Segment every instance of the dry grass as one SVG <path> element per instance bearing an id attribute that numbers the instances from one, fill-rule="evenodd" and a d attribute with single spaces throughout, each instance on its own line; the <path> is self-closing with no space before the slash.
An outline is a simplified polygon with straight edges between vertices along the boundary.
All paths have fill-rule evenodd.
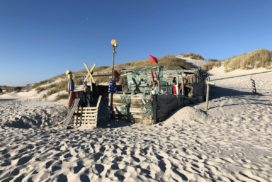
<path id="1" fill-rule="evenodd" d="M 233 57 L 229 59 L 225 60 L 224 65 L 226 73 L 227 72 L 232 71 L 238 69 L 250 69 L 263 67 L 264 68 L 270 68 L 272 64 L 272 52 L 268 50 L 263 49 L 259 49 L 248 53 L 246 53 L 240 56 Z"/>
<path id="2" fill-rule="evenodd" d="M 185 60 L 178 58 L 172 55 L 168 55 L 161 58 L 158 58 L 158 65 L 162 66 L 166 69 L 178 69 L 182 68 L 187 69 L 196 68 L 191 63 L 187 63 Z M 115 66 L 116 70 L 129 69 L 135 69 L 135 68 L 139 69 L 151 67 L 155 66 L 155 64 L 151 64 L 149 60 L 150 59 L 144 59 L 146 60 L 134 61 L 122 64 L 117 65 Z M 111 68 L 109 68 L 105 70 L 110 72 Z"/>
<path id="3" fill-rule="evenodd" d="M 46 86 L 42 85 L 36 88 L 37 93 L 40 93 L 44 91 L 47 93 L 43 95 L 43 98 L 46 98 L 51 95 L 57 93 L 66 89 L 67 82 L 66 80 L 62 80 L 62 81 L 55 83 L 47 85 Z"/>
<path id="4" fill-rule="evenodd" d="M 68 93 L 63 93 L 65 94 L 61 94 L 57 95 L 55 101 L 62 100 L 63 99 L 67 99 L 68 97 Z"/>
<path id="5" fill-rule="evenodd" d="M 222 62 L 214 60 L 211 60 L 209 61 L 202 66 L 203 69 L 207 71 L 208 71 L 214 68 L 215 67 L 220 67 L 222 64 Z"/>
<path id="6" fill-rule="evenodd" d="M 222 62 L 215 60 L 209 60 L 202 68 L 208 71 L 215 67 L 219 67 L 224 64 L 225 70 L 230 71 L 237 69 L 250 69 L 262 67 L 269 68 L 272 64 L 272 52 L 264 49 L 260 49 L 241 55 L 242 56 L 233 57 Z M 45 80 L 27 87 L 28 90 L 32 89 L 36 89 L 38 93 L 45 91 L 44 98 L 56 93 L 66 90 L 67 84 L 67 80 L 64 73 L 48 80 Z M 164 69 L 191 69 L 196 67 L 182 59 L 172 55 L 168 55 L 160 58 L 158 58 L 158 65 L 164 67 Z M 154 67 L 155 65 L 150 63 L 149 59 L 144 59 L 146 60 L 132 61 L 127 63 L 115 65 L 115 69 L 118 71 L 125 69 L 140 69 Z M 76 85 L 82 85 L 84 77 L 87 73 L 85 69 L 80 71 L 74 72 L 74 80 Z M 108 66 L 102 66 L 94 68 L 94 72 L 111 72 L 112 67 Z M 107 82 L 109 81 L 109 76 L 94 76 L 96 83 Z M 184 54 L 182 56 L 200 60 L 205 60 L 202 56 L 192 53 Z M 67 94 L 61 94 L 57 96 L 57 100 L 64 98 L 67 98 Z M 55 83 L 55 81 L 60 78 L 63 79 L 59 82 Z M 121 77 L 120 83 L 124 81 Z"/>
<path id="7" fill-rule="evenodd" d="M 200 55 L 193 53 L 187 53 L 185 54 L 180 54 L 184 57 L 187 57 L 192 59 L 201 60 L 205 60 L 204 57 L 203 57 Z"/>

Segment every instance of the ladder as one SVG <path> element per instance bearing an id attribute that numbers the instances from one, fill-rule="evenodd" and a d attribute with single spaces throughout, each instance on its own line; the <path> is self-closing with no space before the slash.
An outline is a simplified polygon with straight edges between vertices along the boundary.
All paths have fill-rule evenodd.
<path id="1" fill-rule="evenodd" d="M 81 98 L 76 98 L 74 101 L 74 103 L 72 109 L 71 109 L 66 117 L 63 122 L 64 124 L 64 129 L 68 129 L 67 128 L 71 121 L 73 117 L 73 115 L 75 111 L 78 107 L 78 106 L 80 99 Z"/>

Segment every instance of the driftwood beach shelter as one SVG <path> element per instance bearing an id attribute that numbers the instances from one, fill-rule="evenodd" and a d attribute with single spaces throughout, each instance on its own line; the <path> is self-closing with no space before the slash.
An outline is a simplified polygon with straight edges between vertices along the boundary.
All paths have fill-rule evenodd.
<path id="1" fill-rule="evenodd" d="M 207 73 L 199 68 L 185 69 L 181 68 L 173 69 L 166 69 L 162 66 L 158 66 L 138 69 L 123 69 L 119 72 L 123 81 L 121 85 L 117 85 L 118 87 L 114 93 L 109 93 L 109 86 L 93 85 L 94 79 L 100 76 L 108 76 L 110 81 L 112 78 L 113 72 L 93 72 L 95 65 L 90 69 L 85 63 L 84 66 L 87 71 L 84 81 L 88 81 L 89 85 L 91 85 L 91 90 L 96 96 L 95 102 L 96 104 L 90 107 L 82 106 L 80 104 L 80 97 L 75 100 L 73 108 L 70 111 L 65 120 L 65 127 L 69 126 L 78 126 L 88 128 L 91 126 L 97 126 L 101 116 L 104 117 L 103 120 L 127 120 L 134 123 L 141 123 L 149 125 L 165 120 L 171 114 L 182 107 L 190 104 L 191 103 L 200 102 L 204 100 L 206 93 L 206 83 Z M 157 92 L 153 92 L 156 85 L 157 88 Z M 82 88 L 79 92 L 80 93 L 84 92 Z M 104 113 L 99 115 L 99 112 Z M 100 104 L 101 100 L 103 104 Z"/>
<path id="2" fill-rule="evenodd" d="M 204 101 L 206 85 L 205 81 L 207 77 L 207 73 L 199 69 L 193 69 L 187 70 L 183 69 L 169 70 L 164 70 L 163 67 L 155 67 L 152 69 L 142 69 L 126 70 L 125 74 L 126 80 L 125 85 L 122 86 L 127 89 L 113 95 L 113 111 L 116 118 L 123 117 L 129 118 L 131 121 L 146 124 L 153 124 L 164 120 L 171 114 L 178 109 L 191 103 Z M 154 81 L 154 77 L 152 73 L 155 73 L 160 93 L 152 95 L 152 88 L 153 90 L 152 82 Z M 175 86 L 178 92 L 174 95 L 172 92 Z M 173 82 L 173 78 L 175 78 L 175 85 Z"/>

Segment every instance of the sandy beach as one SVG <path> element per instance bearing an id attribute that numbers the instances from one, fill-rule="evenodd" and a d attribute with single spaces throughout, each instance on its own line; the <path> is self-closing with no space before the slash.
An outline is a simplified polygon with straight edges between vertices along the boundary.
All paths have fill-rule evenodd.
<path id="1" fill-rule="evenodd" d="M 120 123 L 114 123 L 110 126 L 88 130 L 81 130 L 75 129 L 65 130 L 61 128 L 61 122 L 66 113 L 66 108 L 61 104 L 50 102 L 24 101 L 0 104 L 0 181 L 168 181 L 272 181 L 272 76 L 271 72 L 261 73 L 267 70 L 238 71 L 222 74 L 220 68 L 211 71 L 211 80 L 214 80 L 216 87 L 211 88 L 211 99 L 208 112 L 204 112 L 205 103 L 198 104 L 182 108 L 165 121 L 151 126 L 146 126 L 137 124 L 131 125 Z M 251 92 L 251 78 L 255 80 L 258 94 L 254 95 Z M 238 77 L 240 75 L 256 73 L 260 74 Z M 234 77 L 227 79 L 221 78 Z"/>

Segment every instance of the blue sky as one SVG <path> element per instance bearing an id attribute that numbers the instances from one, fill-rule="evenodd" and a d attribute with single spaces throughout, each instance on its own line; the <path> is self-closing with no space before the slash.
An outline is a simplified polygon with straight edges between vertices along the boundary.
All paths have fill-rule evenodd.
<path id="1" fill-rule="evenodd" d="M 110 41 L 113 37 L 118 40 L 119 44 L 117 51 L 116 63 L 120 63 L 147 58 L 151 54 L 158 57 L 170 54 L 177 54 L 189 52 L 195 52 L 207 58 L 223 59 L 259 48 L 272 49 L 272 9 L 272 0 L 160 0 L 57 0 L 0 0 L 0 85 L 22 85 L 43 80 L 65 72 L 66 69 L 77 70 L 83 69 L 83 61 L 90 65 L 95 63 L 99 66 L 104 65 L 111 65 L 111 48 Z"/>

